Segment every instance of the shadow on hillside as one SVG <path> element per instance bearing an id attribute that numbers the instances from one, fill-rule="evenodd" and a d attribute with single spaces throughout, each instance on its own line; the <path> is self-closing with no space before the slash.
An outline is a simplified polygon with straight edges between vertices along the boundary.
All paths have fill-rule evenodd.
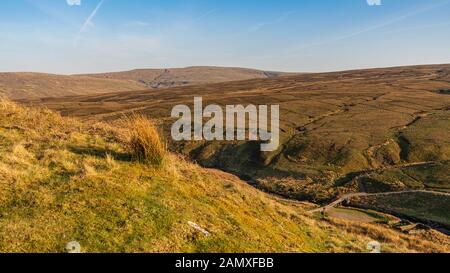
<path id="1" fill-rule="evenodd" d="M 86 147 L 74 146 L 70 146 L 69 149 L 72 152 L 76 154 L 83 155 L 88 155 L 97 157 L 101 158 L 105 158 L 107 154 L 111 155 L 115 160 L 125 162 L 132 162 L 132 156 L 126 153 L 121 153 L 111 150 L 98 147 Z"/>

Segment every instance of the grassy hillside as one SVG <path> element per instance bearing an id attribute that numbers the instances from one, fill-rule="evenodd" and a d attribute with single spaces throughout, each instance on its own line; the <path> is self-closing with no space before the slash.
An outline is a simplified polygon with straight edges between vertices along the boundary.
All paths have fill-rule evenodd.
<path id="1" fill-rule="evenodd" d="M 6 101 L 1 101 L 0 109 L 0 252 L 62 252 L 67 243 L 74 240 L 79 241 L 84 252 L 237 252 L 365 252 L 368 241 L 377 240 L 383 243 L 383 251 L 408 252 L 428 252 L 449 251 L 449 241 L 447 237 L 433 231 L 408 236 L 380 225 L 317 218 L 304 211 L 313 205 L 304 203 L 284 201 L 260 192 L 231 175 L 201 168 L 171 154 L 167 154 L 163 164 L 158 167 L 134 160 L 127 147 L 126 123 L 117 128 L 101 123 L 84 123 L 74 119 L 64 118 L 47 110 L 26 109 Z M 209 237 L 198 231 L 190 221 L 210 232 Z"/>
<path id="2" fill-rule="evenodd" d="M 111 94 L 42 101 L 49 107 L 66 115 L 92 119 L 115 120 L 132 111 L 136 111 L 154 118 L 164 119 L 168 128 L 173 121 L 168 118 L 173 106 L 179 104 L 191 105 L 194 96 L 202 96 L 205 104 L 279 104 L 281 111 L 282 145 L 277 152 L 260 154 L 258 145 L 251 142 L 232 143 L 228 142 L 196 142 L 173 146 L 175 150 L 193 158 L 204 166 L 220 168 L 252 179 L 267 190 L 298 199 L 326 202 L 345 192 L 358 190 L 358 181 L 353 179 L 365 173 L 376 175 L 381 184 L 372 190 L 383 191 L 395 184 L 403 188 L 418 188 L 448 189 L 449 183 L 444 168 L 434 168 L 432 181 L 426 165 L 412 165 L 416 163 L 426 163 L 445 166 L 450 158 L 448 137 L 450 112 L 450 98 L 444 90 L 450 89 L 450 65 L 431 65 L 299 75 L 276 78 L 252 80 L 156 90 L 122 94 Z M 414 180 L 407 173 L 413 173 Z M 406 171 L 398 175 L 392 174 Z"/>
<path id="3" fill-rule="evenodd" d="M 35 73 L 0 73 L 0 95 L 6 96 L 11 99 L 34 99 L 48 97 L 58 97 L 80 95 L 87 95 L 112 92 L 139 90 L 146 89 L 145 85 L 139 83 L 134 81 L 126 80 L 104 79 L 100 79 L 88 77 L 76 76 L 66 76 L 49 74 Z"/>
<path id="4" fill-rule="evenodd" d="M 197 67 L 193 67 L 168 69 L 140 69 L 121 72 L 97 74 L 86 74 L 85 76 L 108 79 L 132 80 L 144 84 L 150 88 L 165 88 L 169 87 L 193 85 L 213 83 L 244 80 L 253 79 L 261 79 L 275 77 L 289 74 L 287 73 L 262 71 L 251 69 L 227 67 L 212 67 L 201 66 Z"/>

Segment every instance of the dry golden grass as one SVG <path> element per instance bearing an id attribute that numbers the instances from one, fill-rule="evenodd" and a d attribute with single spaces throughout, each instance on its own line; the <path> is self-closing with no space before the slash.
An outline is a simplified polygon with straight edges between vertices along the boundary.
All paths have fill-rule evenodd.
<path id="1" fill-rule="evenodd" d="M 154 123 L 147 118 L 141 115 L 135 115 L 128 119 L 128 136 L 127 147 L 135 159 L 141 162 L 144 162 L 159 167 L 163 165 L 167 151 L 166 150 L 166 146 L 162 140 Z"/>

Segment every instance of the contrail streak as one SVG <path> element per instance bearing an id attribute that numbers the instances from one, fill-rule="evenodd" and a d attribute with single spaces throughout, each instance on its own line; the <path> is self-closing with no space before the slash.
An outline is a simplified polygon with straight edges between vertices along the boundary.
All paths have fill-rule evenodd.
<path id="1" fill-rule="evenodd" d="M 92 21 L 93 19 L 96 15 L 99 10 L 102 6 L 105 1 L 106 0 L 101 0 L 97 5 L 96 7 L 90 15 L 85 21 L 81 28 L 80 29 L 75 40 L 75 44 L 77 43 L 79 39 L 81 34 L 85 31 L 88 26 L 92 24 Z"/>
<path id="2" fill-rule="evenodd" d="M 376 30 L 387 27 L 394 24 L 402 21 L 414 16 L 425 13 L 443 6 L 448 5 L 450 1 L 446 1 L 439 4 L 428 6 L 403 15 L 398 17 L 379 24 L 351 33 L 337 37 L 324 41 L 305 45 L 294 50 L 299 53 L 293 53 L 290 57 L 296 56 L 302 53 L 298 52 L 298 51 L 317 46 L 321 46 L 347 39 L 352 38 Z"/>

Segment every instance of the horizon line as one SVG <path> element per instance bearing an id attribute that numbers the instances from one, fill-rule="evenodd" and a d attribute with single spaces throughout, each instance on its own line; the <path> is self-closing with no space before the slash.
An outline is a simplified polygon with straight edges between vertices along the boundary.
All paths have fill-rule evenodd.
<path id="1" fill-rule="evenodd" d="M 426 63 L 412 64 L 398 65 L 376 66 L 358 67 L 346 69 L 327 70 L 319 71 L 288 71 L 267 69 L 263 69 L 241 66 L 232 66 L 210 65 L 193 65 L 176 67 L 138 68 L 134 68 L 119 70 L 99 72 L 66 73 L 62 73 L 39 71 L 29 71 L 25 70 L 13 71 L 0 71 L 0 74 L 17 73 L 22 73 L 45 74 L 49 75 L 70 76 L 84 76 L 104 74 L 119 73 L 135 71 L 142 70 L 170 70 L 177 69 L 200 68 L 214 68 L 243 69 L 259 71 L 266 72 L 285 73 L 298 74 L 313 74 L 330 73 L 347 72 L 363 70 L 389 69 L 392 68 L 413 67 L 426 66 L 433 66 L 450 65 L 450 61 L 442 63 Z"/>

